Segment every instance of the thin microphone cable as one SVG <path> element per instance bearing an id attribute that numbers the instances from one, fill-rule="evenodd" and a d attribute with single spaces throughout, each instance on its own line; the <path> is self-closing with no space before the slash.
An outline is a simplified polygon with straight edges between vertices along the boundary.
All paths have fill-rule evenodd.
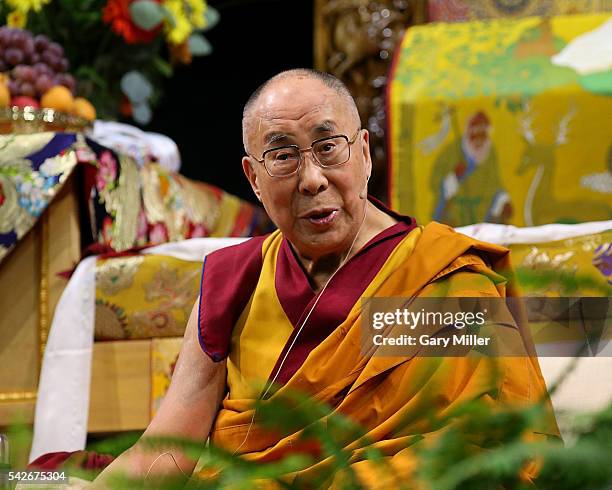
<path id="1" fill-rule="evenodd" d="M 170 456 L 174 464 L 179 471 L 187 480 L 191 480 L 191 476 L 189 476 L 181 469 L 172 452 L 168 451 L 157 456 L 151 464 L 148 469 L 143 480 L 142 488 L 145 488 L 145 484 L 148 477 L 152 469 L 157 462 L 160 458 L 166 455 Z"/>

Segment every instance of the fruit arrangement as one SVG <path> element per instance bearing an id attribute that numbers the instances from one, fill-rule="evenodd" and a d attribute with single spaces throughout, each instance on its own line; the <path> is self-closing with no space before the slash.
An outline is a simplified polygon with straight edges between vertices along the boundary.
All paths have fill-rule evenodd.
<path id="1" fill-rule="evenodd" d="M 62 47 L 44 35 L 33 36 L 29 31 L 1 26 L 0 31 L 0 107 L 31 107 L 35 109 L 46 108 L 80 117 L 92 121 L 96 118 L 96 110 L 89 101 L 81 97 L 75 97 L 76 80 L 69 72 L 69 64 Z"/>

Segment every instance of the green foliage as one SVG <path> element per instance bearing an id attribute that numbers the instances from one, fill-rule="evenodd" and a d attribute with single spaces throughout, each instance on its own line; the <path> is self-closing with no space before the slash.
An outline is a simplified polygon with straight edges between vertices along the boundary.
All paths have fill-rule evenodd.
<path id="1" fill-rule="evenodd" d="M 212 46 L 209 41 L 200 34 L 195 33 L 190 36 L 188 41 L 189 47 L 191 53 L 196 56 L 203 56 L 212 53 Z"/>
<path id="2" fill-rule="evenodd" d="M 439 420 L 437 425 L 446 429 L 433 444 L 414 444 L 414 455 L 419 460 L 417 478 L 425 487 L 439 490 L 504 488 L 511 489 L 534 488 L 530 483 L 521 478 L 521 471 L 529 461 L 538 460 L 542 465 L 537 482 L 537 489 L 607 489 L 612 483 L 612 406 L 591 416 L 582 416 L 577 424 L 576 442 L 567 448 L 558 439 L 530 442 L 523 438 L 545 413 L 544 405 L 535 405 L 521 410 L 508 408 L 494 410 L 482 401 L 471 401 L 460 406 Z M 362 488 L 350 464 L 363 458 L 377 463 L 382 476 L 388 477 L 395 470 L 383 459 L 381 452 L 370 444 L 363 429 L 350 420 L 336 413 L 329 407 L 303 395 L 290 394 L 285 397 L 257 403 L 257 423 L 286 435 L 301 431 L 300 442 L 316 441 L 322 452 L 316 456 L 296 453 L 276 462 L 263 464 L 246 460 L 216 447 L 173 438 L 155 438 L 144 442 L 150 448 L 177 448 L 194 458 L 202 452 L 200 464 L 216 476 L 209 480 L 191 479 L 187 489 L 240 489 L 255 488 L 255 482 L 263 480 L 276 482 L 280 488 L 324 488 L 338 471 L 344 473 L 344 489 Z M 321 473 L 316 481 L 292 481 L 292 473 L 324 460 L 331 463 Z M 178 488 L 185 482 L 174 480 L 156 481 L 146 483 L 146 488 Z M 365 448 L 356 459 L 356 452 L 346 450 L 345 445 L 348 440 L 357 441 L 355 447 Z M 117 488 L 136 488 L 143 482 L 120 480 Z"/>
<path id="3" fill-rule="evenodd" d="M 596 413 L 573 415 L 572 433 L 566 446 L 557 438 L 530 438 L 532 428 L 541 426 L 541 421 L 547 414 L 547 405 L 542 403 L 523 408 L 496 406 L 482 399 L 463 403 L 440 416 L 424 412 L 423 417 L 429 419 L 431 431 L 408 438 L 412 456 L 417 460 L 415 479 L 426 488 L 440 490 L 523 489 L 535 487 L 520 474 L 527 464 L 537 462 L 539 470 L 535 488 L 562 490 L 578 489 L 601 490 L 612 488 L 612 405 Z M 363 488 L 354 470 L 353 462 L 369 460 L 383 479 L 395 476 L 398 488 L 412 488 L 413 482 L 404 481 L 377 447 L 369 440 L 365 429 L 332 408 L 304 394 L 284 391 L 267 400 L 259 400 L 255 406 L 254 424 L 285 436 L 294 435 L 294 452 L 279 460 L 265 463 L 255 462 L 204 442 L 170 437 L 140 439 L 142 449 L 158 452 L 176 450 L 193 459 L 199 459 L 199 466 L 208 477 L 161 477 L 149 475 L 138 481 L 119 476 L 112 481 L 113 488 L 128 489 L 256 489 L 258 482 L 275 482 L 278 488 L 292 489 L 307 488 L 326 488 L 340 472 L 342 488 L 351 490 Z M 136 441 L 137 433 L 93 443 L 89 449 L 118 455 Z M 317 463 L 321 469 L 314 480 L 305 481 L 298 472 Z M 12 431 L 13 444 L 22 444 L 29 439 L 21 426 Z M 93 474 L 73 469 L 71 473 L 83 478 L 94 478 Z M 399 427 L 398 432 L 407 431 L 407 427 Z"/>
<path id="4" fill-rule="evenodd" d="M 142 434 L 142 432 L 130 432 L 111 438 L 113 439 L 106 438 L 90 443 L 87 448 L 90 451 L 102 454 L 109 454 L 115 456 L 119 455 L 134 445 L 138 441 Z"/>

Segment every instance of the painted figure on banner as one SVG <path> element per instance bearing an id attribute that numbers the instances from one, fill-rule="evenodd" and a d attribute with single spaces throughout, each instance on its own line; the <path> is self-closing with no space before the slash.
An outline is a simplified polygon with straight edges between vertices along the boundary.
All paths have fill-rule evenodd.
<path id="1" fill-rule="evenodd" d="M 436 197 L 432 214 L 433 219 L 455 226 L 459 226 L 482 222 L 506 223 L 512 214 L 512 206 L 509 195 L 502 183 L 499 172 L 497 154 L 491 137 L 492 127 L 490 118 L 482 111 L 478 111 L 469 116 L 465 130 L 461 135 L 452 110 L 448 115 L 443 118 L 443 125 L 450 125 L 458 136 L 441 149 L 436 159 L 430 179 L 430 189 Z"/>
<path id="2" fill-rule="evenodd" d="M 554 142 L 539 141 L 536 137 L 533 121 L 533 113 L 529 103 L 525 101 L 520 119 L 521 132 L 526 145 L 516 175 L 522 175 L 529 171 L 533 172 L 525 199 L 523 211 L 525 226 L 534 226 L 552 223 L 577 223 L 589 221 L 607 220 L 612 218 L 612 208 L 602 201 L 586 198 L 564 198 L 556 193 L 553 187 L 557 168 L 557 150 L 568 143 L 568 136 L 570 123 L 578 110 L 573 104 L 560 119 L 556 131 Z M 581 181 L 584 188 L 584 177 Z"/>

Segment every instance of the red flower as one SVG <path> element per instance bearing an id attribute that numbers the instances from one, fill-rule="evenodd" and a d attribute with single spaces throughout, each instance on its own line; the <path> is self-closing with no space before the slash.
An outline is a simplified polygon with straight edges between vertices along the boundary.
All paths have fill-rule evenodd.
<path id="1" fill-rule="evenodd" d="M 119 108 L 119 112 L 124 116 L 127 117 L 131 117 L 133 112 L 131 104 L 128 98 L 123 94 L 121 94 L 121 100 Z"/>
<path id="2" fill-rule="evenodd" d="M 151 43 L 161 29 L 161 25 L 151 30 L 147 31 L 140 28 L 133 23 L 130 14 L 129 7 L 133 0 L 108 0 L 103 12 L 103 22 L 110 24 L 113 31 L 124 38 L 126 42 L 131 44 L 144 43 Z"/>

